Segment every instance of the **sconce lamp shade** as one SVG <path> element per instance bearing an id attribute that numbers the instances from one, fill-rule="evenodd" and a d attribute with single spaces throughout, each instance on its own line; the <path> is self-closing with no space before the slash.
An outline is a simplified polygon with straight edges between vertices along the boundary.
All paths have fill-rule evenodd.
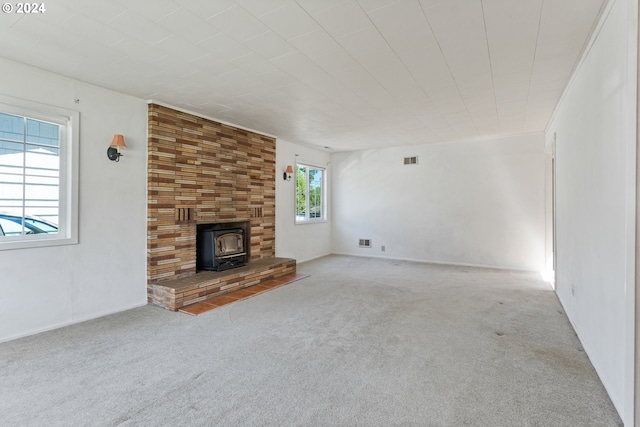
<path id="1" fill-rule="evenodd" d="M 287 165 L 286 169 L 283 175 L 283 179 L 287 181 L 290 181 L 293 173 L 293 169 L 291 165 Z"/>
<path id="2" fill-rule="evenodd" d="M 126 146 L 123 135 L 119 134 L 115 134 L 111 144 L 110 146 L 113 147 L 122 147 L 126 148 Z"/>
<path id="3" fill-rule="evenodd" d="M 123 135 L 119 134 L 115 134 L 111 143 L 108 149 L 107 153 L 110 160 L 118 162 L 120 157 L 122 156 L 121 151 L 120 153 L 121 148 L 126 148 L 126 146 Z"/>

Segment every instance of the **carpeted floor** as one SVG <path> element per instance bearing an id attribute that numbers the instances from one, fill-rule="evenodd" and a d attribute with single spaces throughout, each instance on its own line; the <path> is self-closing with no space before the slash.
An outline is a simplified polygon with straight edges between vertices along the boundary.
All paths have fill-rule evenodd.
<path id="1" fill-rule="evenodd" d="M 0 423 L 4 426 L 162 426 L 166 425 L 281 426 L 618 426 L 622 423 L 551 289 L 534 274 L 350 257 L 332 256 L 299 265 L 298 271 L 312 277 L 195 317 L 148 306 L 0 345 Z"/>

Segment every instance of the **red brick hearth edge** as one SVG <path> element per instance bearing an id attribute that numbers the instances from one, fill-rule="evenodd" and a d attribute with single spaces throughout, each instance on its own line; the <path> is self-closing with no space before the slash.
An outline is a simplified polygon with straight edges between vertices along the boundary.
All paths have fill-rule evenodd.
<path id="1" fill-rule="evenodd" d="M 245 266 L 221 272 L 203 272 L 184 278 L 166 281 L 151 285 L 152 289 L 151 298 L 153 304 L 170 310 L 176 311 L 183 307 L 220 296 L 238 290 L 296 273 L 296 259 L 274 257 L 253 261 Z"/>

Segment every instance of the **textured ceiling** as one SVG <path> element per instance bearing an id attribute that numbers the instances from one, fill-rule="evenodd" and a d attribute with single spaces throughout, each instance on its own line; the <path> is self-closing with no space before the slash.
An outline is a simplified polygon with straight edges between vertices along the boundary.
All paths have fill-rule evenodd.
<path id="1" fill-rule="evenodd" d="M 111 89 L 274 135 L 291 142 L 331 147 L 335 151 L 418 144 L 543 131 L 606 0 L 145 0 L 46 0 L 44 14 L 3 14 L 0 18 L 0 56 L 22 62 Z"/>

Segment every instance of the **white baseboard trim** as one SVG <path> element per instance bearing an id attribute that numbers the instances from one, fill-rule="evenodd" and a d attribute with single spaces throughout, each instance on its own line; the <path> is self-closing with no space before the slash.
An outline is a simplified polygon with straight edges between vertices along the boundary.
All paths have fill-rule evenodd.
<path id="1" fill-rule="evenodd" d="M 302 260 L 300 260 L 296 259 L 296 264 L 300 264 L 308 262 L 325 257 L 333 254 L 329 253 L 326 253 L 317 256 Z"/>
<path id="2" fill-rule="evenodd" d="M 371 258 L 391 260 L 414 262 L 428 264 L 447 265 L 478 268 L 523 272 L 540 274 L 540 271 L 519 267 L 492 265 L 453 262 L 424 259 L 400 258 L 375 255 L 366 255 L 336 252 L 335 252 L 331 255 L 351 256 L 365 258 Z"/>
<path id="3" fill-rule="evenodd" d="M 105 316 L 118 313 L 147 305 L 146 298 L 145 301 L 114 310 L 110 310 L 85 316 L 78 318 L 73 318 L 67 321 L 62 322 L 35 329 L 6 337 L 0 337 L 0 343 L 6 342 L 30 336 L 68 326 L 99 318 Z"/>

